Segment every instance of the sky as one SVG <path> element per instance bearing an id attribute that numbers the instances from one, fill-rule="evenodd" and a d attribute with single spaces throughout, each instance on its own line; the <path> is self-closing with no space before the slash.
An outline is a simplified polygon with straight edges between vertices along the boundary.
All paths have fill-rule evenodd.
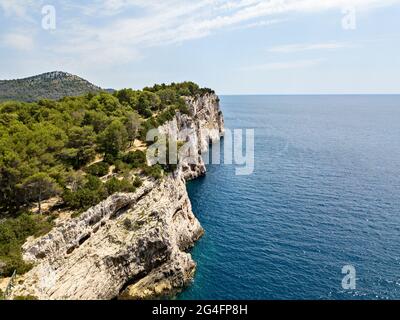
<path id="1" fill-rule="evenodd" d="M 0 79 L 14 79 L 57 70 L 76 74 L 104 88 L 122 89 L 126 87 L 139 89 L 149 85 L 190 80 L 214 89 L 220 94 L 303 94 L 400 93 L 400 0 L 89 0 L 0 0 Z"/>

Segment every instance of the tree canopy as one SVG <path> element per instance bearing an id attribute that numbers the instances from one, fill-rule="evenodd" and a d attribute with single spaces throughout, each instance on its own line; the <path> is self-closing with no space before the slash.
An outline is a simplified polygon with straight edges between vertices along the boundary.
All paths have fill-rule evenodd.
<path id="1" fill-rule="evenodd" d="M 15 269 L 19 274 L 27 271 L 31 267 L 24 263 L 21 256 L 21 246 L 29 236 L 38 236 L 51 230 L 53 216 L 35 215 L 28 212 L 33 205 L 38 206 L 38 213 L 42 213 L 42 202 L 58 195 L 62 200 L 62 205 L 78 214 L 116 192 L 132 192 L 143 184 L 140 178 L 144 175 L 154 179 L 161 179 L 166 172 L 174 170 L 175 166 L 148 165 L 144 151 L 131 149 L 136 138 L 145 142 L 147 130 L 157 127 L 172 119 L 177 112 L 189 113 L 184 97 L 212 93 L 211 89 L 201 89 L 191 81 L 179 84 L 158 85 L 142 90 L 125 89 L 111 93 L 104 92 L 90 93 L 76 97 L 66 97 L 56 101 L 44 99 L 33 103 L 9 101 L 0 103 L 0 273 L 10 275 Z"/>
<path id="2" fill-rule="evenodd" d="M 102 156 L 108 164 L 116 164 L 117 170 L 122 170 L 130 165 L 122 165 L 123 161 L 122 153 L 137 139 L 145 140 L 147 130 L 157 127 L 172 119 L 176 112 L 189 113 L 183 97 L 214 92 L 209 89 L 202 89 L 191 81 L 178 84 L 174 83 L 167 85 L 155 85 L 142 90 L 124 89 L 111 93 L 103 92 L 91 93 L 76 97 L 66 97 L 56 101 L 45 99 L 32 103 L 9 101 L 0 104 L 0 206 L 1 214 L 14 215 L 30 203 L 38 203 L 47 198 L 60 193 L 70 185 L 70 181 L 75 172 L 85 169 L 97 157 Z M 156 171 L 147 169 L 148 173 L 158 177 Z M 100 174 L 94 170 L 94 174 Z"/>

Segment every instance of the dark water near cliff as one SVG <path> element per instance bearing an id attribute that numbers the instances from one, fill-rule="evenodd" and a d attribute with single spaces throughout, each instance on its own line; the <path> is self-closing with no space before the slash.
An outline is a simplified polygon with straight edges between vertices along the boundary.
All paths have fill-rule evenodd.
<path id="1" fill-rule="evenodd" d="M 193 285 L 178 298 L 183 299 L 373 299 L 400 298 L 400 96 L 225 96 L 220 100 L 228 128 L 255 128 L 255 173 L 249 176 L 236 176 L 234 166 L 210 165 L 207 177 L 191 182 L 188 187 L 194 210 L 206 231 L 206 235 L 193 250 L 194 259 L 198 262 L 198 270 Z M 342 290 L 342 266 L 352 264 L 357 270 L 356 290 Z"/>

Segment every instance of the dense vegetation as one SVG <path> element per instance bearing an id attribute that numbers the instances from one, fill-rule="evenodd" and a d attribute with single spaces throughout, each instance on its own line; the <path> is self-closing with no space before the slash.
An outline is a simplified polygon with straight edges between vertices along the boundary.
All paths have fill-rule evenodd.
<path id="1" fill-rule="evenodd" d="M 41 214 L 43 201 L 57 195 L 61 197 L 66 208 L 74 210 L 77 214 L 101 201 L 115 192 L 132 192 L 142 184 L 140 177 L 144 175 L 160 180 L 165 172 L 174 170 L 175 166 L 162 165 L 147 166 L 145 152 L 132 148 L 135 138 L 144 141 L 148 129 L 157 127 L 172 119 L 177 112 L 188 113 L 183 96 L 190 96 L 213 92 L 208 89 L 201 89 L 190 81 L 182 84 L 158 85 L 140 91 L 125 89 L 111 93 L 104 92 L 92 93 L 77 97 L 65 97 L 58 101 L 50 100 L 41 100 L 33 103 L 9 101 L 0 104 L 0 218 L 7 218 L 0 223 L 0 273 L 9 274 L 16 268 L 19 274 L 30 268 L 22 262 L 20 248 L 28 236 L 36 236 L 51 228 L 51 222 L 45 216 L 25 214 L 34 204 Z"/>
<path id="2" fill-rule="evenodd" d="M 11 80 L 6 80 L 0 81 L 0 101 L 12 100 L 19 101 L 24 101 L 28 102 L 37 101 L 41 99 L 50 99 L 57 100 L 67 96 L 77 96 L 92 92 L 96 92 L 102 89 L 81 78 L 64 72 L 51 72 L 23 79 Z"/>
<path id="3" fill-rule="evenodd" d="M 23 213 L 19 217 L 12 219 L 8 219 L 0 223 L 0 275 L 10 276 L 15 269 L 19 273 L 23 273 L 29 270 L 31 266 L 27 264 L 22 260 L 21 253 L 21 245 L 26 241 L 27 237 L 32 236 L 36 237 L 46 233 L 52 228 L 52 222 L 53 216 L 45 217 L 38 215 L 34 215 Z"/>

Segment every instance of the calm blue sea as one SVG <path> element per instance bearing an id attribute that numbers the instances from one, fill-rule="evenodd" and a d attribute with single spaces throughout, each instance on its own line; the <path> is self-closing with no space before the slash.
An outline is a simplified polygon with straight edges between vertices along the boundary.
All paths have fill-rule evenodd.
<path id="1" fill-rule="evenodd" d="M 221 104 L 228 128 L 255 128 L 255 173 L 249 176 L 235 176 L 235 167 L 227 165 L 210 165 L 207 177 L 189 183 L 188 188 L 194 211 L 207 233 L 197 244 L 192 253 L 198 264 L 197 274 L 191 287 L 177 298 L 182 299 L 400 299 L 400 96 L 222 96 Z M 351 264 L 356 268 L 356 290 L 342 290 L 342 266 Z"/>

